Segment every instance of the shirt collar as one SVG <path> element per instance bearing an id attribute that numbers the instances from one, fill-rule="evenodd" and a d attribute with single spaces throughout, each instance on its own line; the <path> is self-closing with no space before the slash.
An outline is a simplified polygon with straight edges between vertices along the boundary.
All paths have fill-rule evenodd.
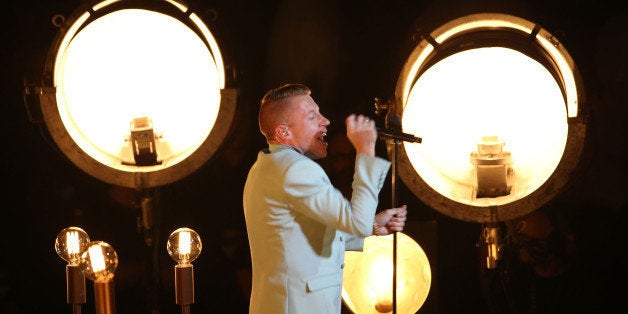
<path id="1" fill-rule="evenodd" d="M 283 145 L 277 144 L 269 144 L 269 146 L 268 150 L 272 153 L 281 152 L 279 151 L 288 150 L 293 150 L 298 152 L 297 150 L 291 147 Z"/>

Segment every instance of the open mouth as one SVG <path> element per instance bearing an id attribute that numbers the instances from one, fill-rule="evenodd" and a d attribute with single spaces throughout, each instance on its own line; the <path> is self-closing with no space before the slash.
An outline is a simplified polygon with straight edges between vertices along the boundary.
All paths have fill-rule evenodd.
<path id="1" fill-rule="evenodd" d="M 326 139 L 327 133 L 323 132 L 325 133 L 321 133 L 321 135 L 316 139 L 320 142 L 324 144 L 328 144 L 327 143 Z"/>

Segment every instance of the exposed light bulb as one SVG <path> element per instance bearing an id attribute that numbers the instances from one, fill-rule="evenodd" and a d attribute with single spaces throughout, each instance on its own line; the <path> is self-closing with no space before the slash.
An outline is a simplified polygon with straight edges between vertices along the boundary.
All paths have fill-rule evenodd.
<path id="1" fill-rule="evenodd" d="M 167 246 L 167 250 L 169 254 L 178 264 L 174 266 L 175 276 L 175 293 L 176 303 L 182 306 L 183 313 L 189 313 L 189 306 L 194 303 L 194 279 L 192 262 L 199 256 L 202 249 L 202 245 L 200 237 L 194 230 L 186 227 L 182 227 L 171 233 L 168 239 Z"/>
<path id="2" fill-rule="evenodd" d="M 183 227 L 172 232 L 168 239 L 167 246 L 168 253 L 179 265 L 188 265 L 198 257 L 202 249 L 202 243 L 199 235 L 193 230 L 187 227 Z"/>
<path id="3" fill-rule="evenodd" d="M 90 242 L 89 236 L 87 234 L 84 230 L 78 227 L 68 227 L 61 231 L 56 238 L 55 243 L 55 250 L 60 257 L 69 263 L 69 265 L 78 265 L 81 259 L 81 255 L 88 246 Z"/>
<path id="4" fill-rule="evenodd" d="M 118 264 L 118 258 L 116 253 L 112 246 L 105 242 L 101 241 L 95 241 L 90 243 L 87 249 L 81 254 L 81 264 L 83 267 L 83 271 L 86 277 L 95 282 L 106 282 L 110 280 L 114 277 L 114 272 Z"/>

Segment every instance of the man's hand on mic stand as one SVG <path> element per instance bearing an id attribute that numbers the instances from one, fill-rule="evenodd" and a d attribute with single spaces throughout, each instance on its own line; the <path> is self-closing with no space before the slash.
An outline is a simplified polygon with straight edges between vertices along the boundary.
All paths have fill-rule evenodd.
<path id="1" fill-rule="evenodd" d="M 375 216 L 374 231 L 374 235 L 382 236 L 392 234 L 395 232 L 399 232 L 403 231 L 407 217 L 407 208 L 406 204 L 396 208 L 387 209 L 379 213 Z"/>

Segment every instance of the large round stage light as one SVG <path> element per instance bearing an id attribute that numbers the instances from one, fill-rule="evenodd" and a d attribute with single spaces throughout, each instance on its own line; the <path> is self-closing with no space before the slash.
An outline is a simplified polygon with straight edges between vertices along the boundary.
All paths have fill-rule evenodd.
<path id="1" fill-rule="evenodd" d="M 197 170 L 214 154 L 229 131 L 235 111 L 235 92 L 225 87 L 225 73 L 222 56 L 216 40 L 208 27 L 197 14 L 181 2 L 171 1 L 88 1 L 79 7 L 68 19 L 58 18 L 60 29 L 46 60 L 42 87 L 38 89 L 42 115 L 49 132 L 59 148 L 74 164 L 92 176 L 111 184 L 138 189 L 157 187 L 176 181 Z"/>
<path id="2" fill-rule="evenodd" d="M 403 132 L 421 137 L 422 143 L 401 143 L 398 152 L 398 172 L 401 179 L 416 196 L 433 209 L 454 218 L 474 222 L 489 223 L 509 220 L 526 214 L 539 208 L 559 193 L 569 180 L 578 163 L 584 144 L 586 126 L 583 111 L 583 87 L 576 66 L 565 48 L 554 36 L 537 24 L 515 16 L 498 13 L 480 13 L 457 18 L 437 28 L 418 42 L 404 66 L 399 77 L 390 114 L 395 118 L 387 121 L 399 121 Z M 396 146 L 389 141 L 387 146 L 390 155 Z"/>

